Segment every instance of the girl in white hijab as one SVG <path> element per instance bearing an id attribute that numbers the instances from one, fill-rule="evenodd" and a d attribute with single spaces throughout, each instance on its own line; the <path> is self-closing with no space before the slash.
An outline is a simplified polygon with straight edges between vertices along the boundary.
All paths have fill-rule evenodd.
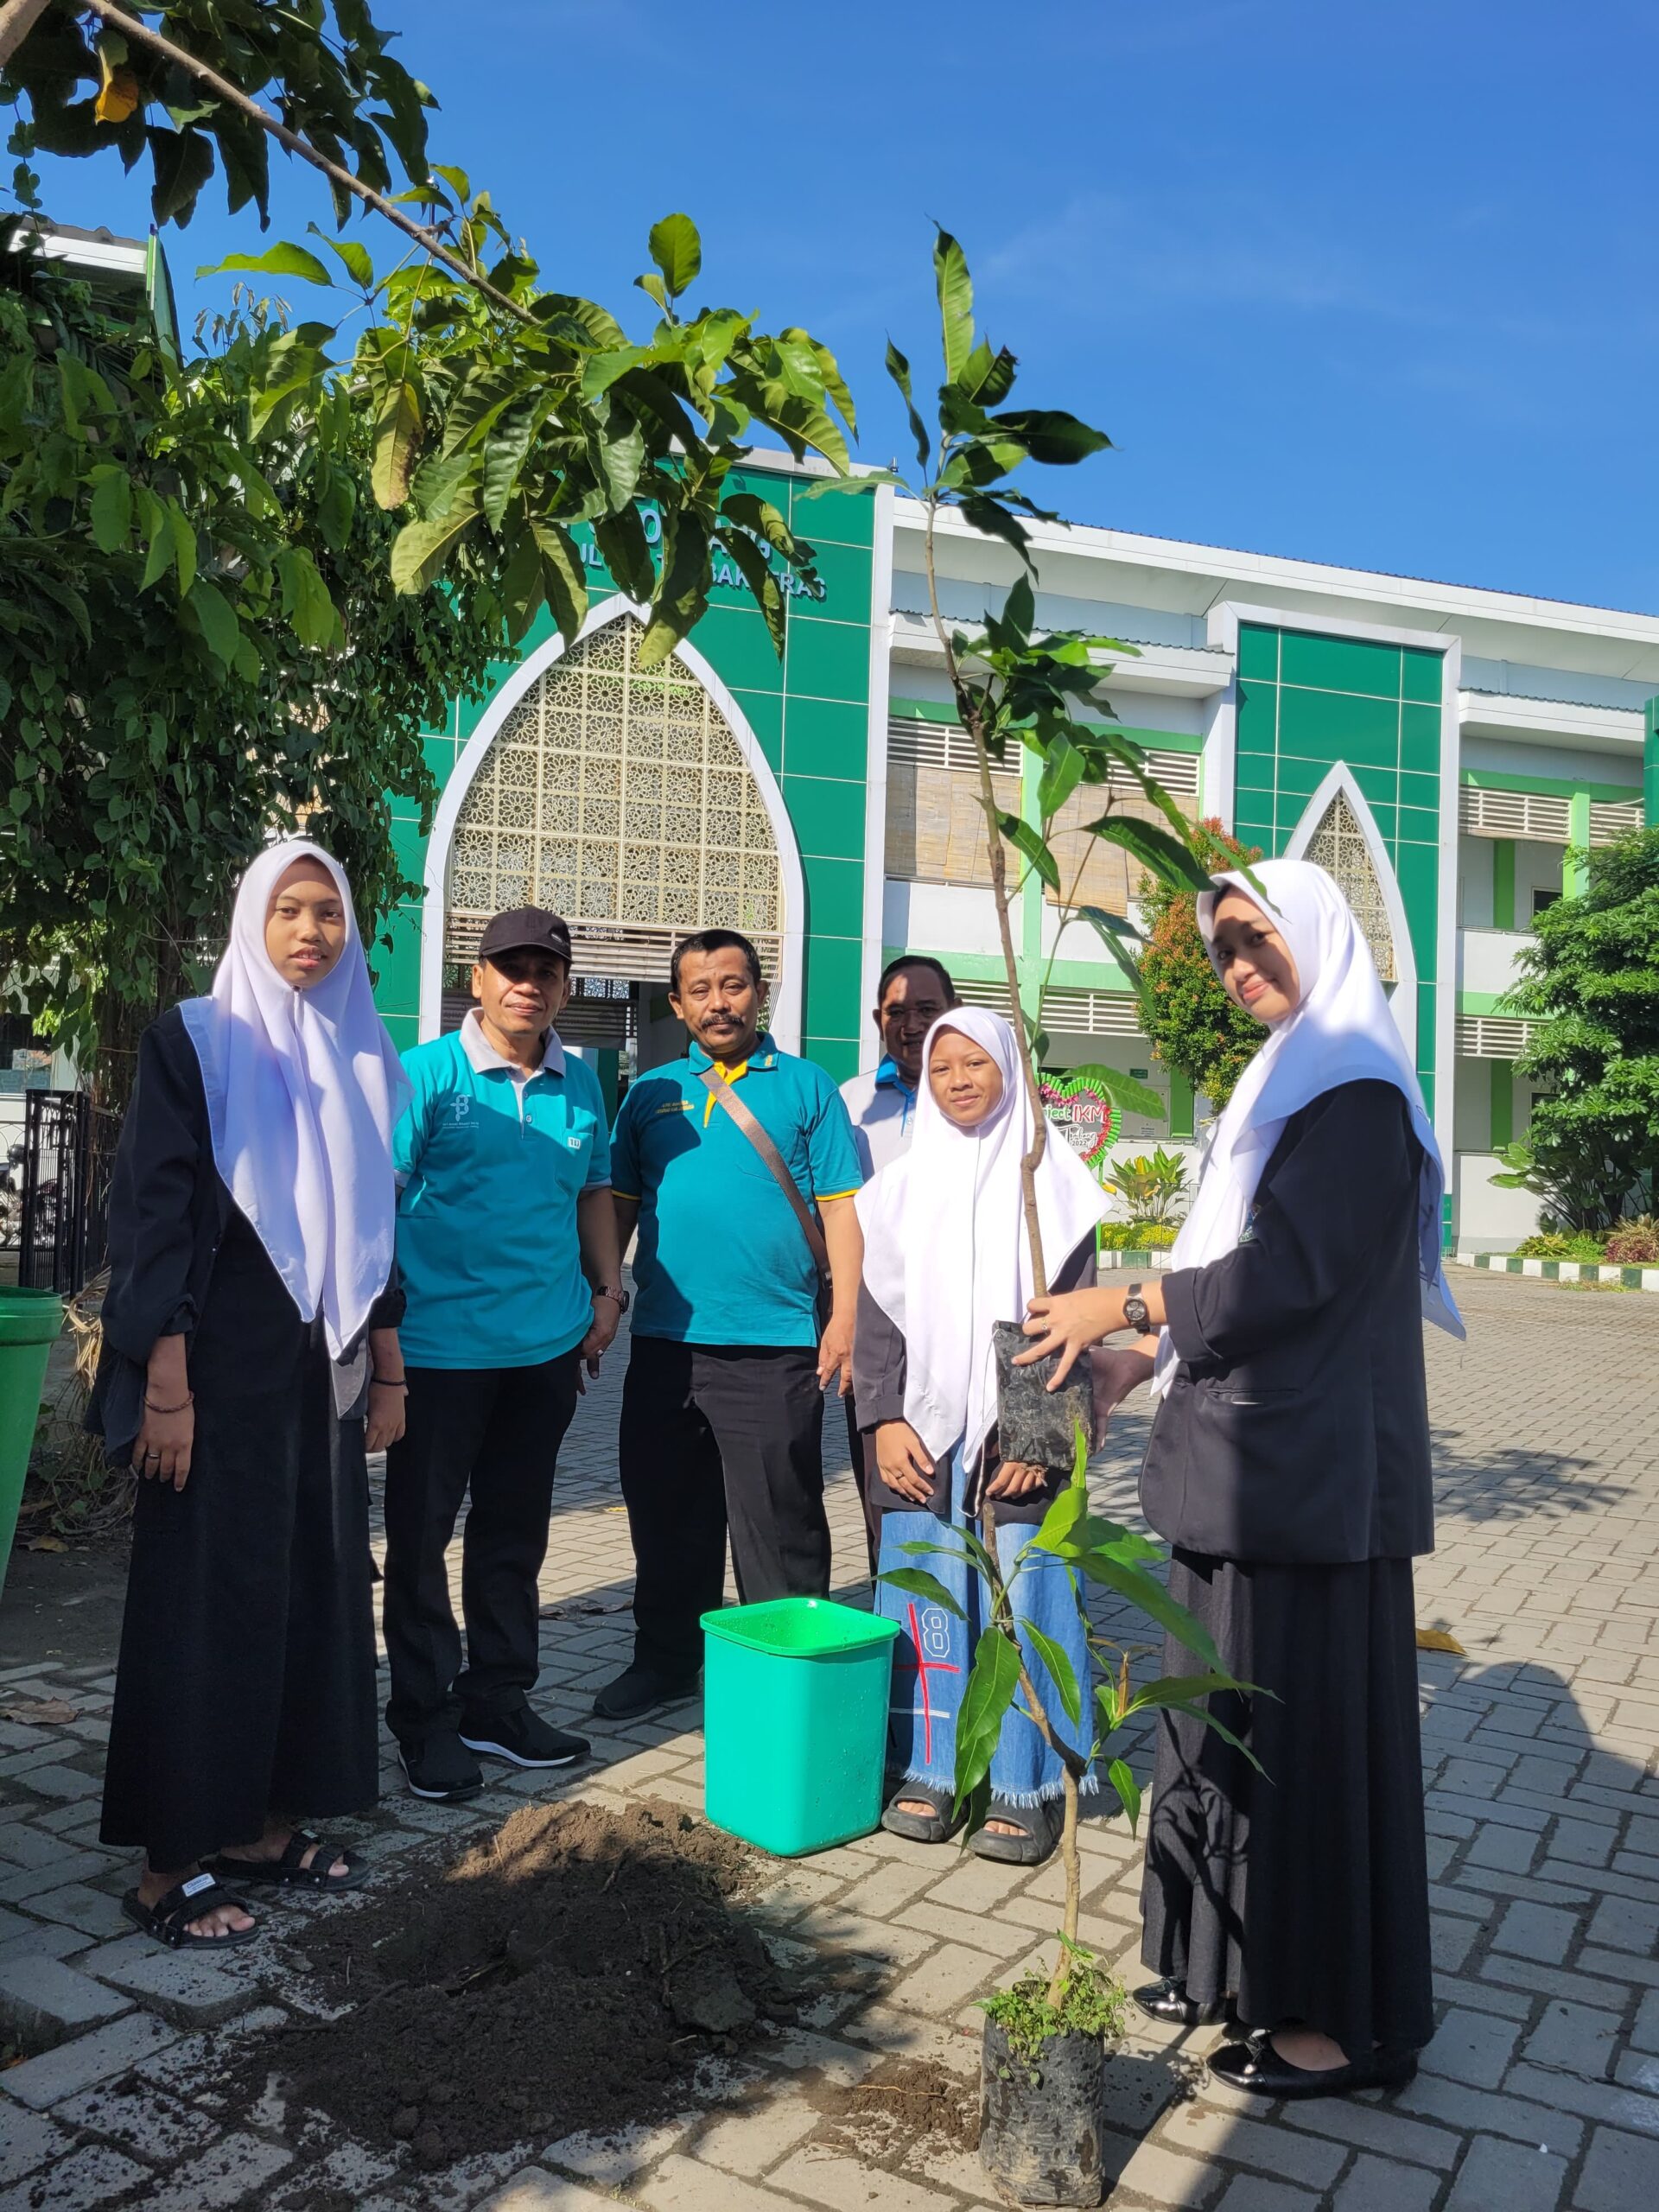
<path id="1" fill-rule="evenodd" d="M 367 1869 L 294 1824 L 297 1816 L 355 1813 L 378 1795 L 378 1742 L 365 1455 L 402 1433 L 401 1299 L 392 1283 L 395 1201 L 390 1142 L 406 1090 L 397 1053 L 376 1012 L 346 876 L 316 844 L 296 839 L 268 848 L 246 870 L 212 993 L 164 1014 L 144 1035 L 112 1182 L 104 1360 L 92 1412 L 112 1458 L 141 1478 L 105 1780 L 103 1840 L 145 1848 L 145 1871 L 123 1908 L 143 1931 L 173 1948 L 216 1948 L 251 1936 L 254 1917 L 220 1881 L 345 1889 Z"/>
<path id="2" fill-rule="evenodd" d="M 1143 1894 L 1143 1959 L 1161 1978 L 1135 1995 L 1151 2018 L 1189 2027 L 1232 2014 L 1255 2033 L 1211 2054 L 1217 2077 L 1255 2094 L 1302 2098 L 1408 2079 L 1433 2027 L 1410 1559 L 1433 1544 L 1421 1320 L 1464 1334 L 1441 1266 L 1442 1165 L 1419 1084 L 1360 928 L 1332 880 L 1313 863 L 1280 861 L 1219 877 L 1198 902 L 1198 922 L 1223 989 L 1268 1033 L 1217 1125 L 1164 1281 L 1033 1302 L 1033 1353 L 1063 1351 L 1062 1375 L 1083 1347 L 1131 1326 L 1139 1344 L 1096 1357 L 1096 1406 L 1150 1379 L 1158 1406 L 1141 1483 L 1147 1518 L 1173 1545 L 1170 1592 L 1205 1622 L 1230 1673 L 1270 1694 L 1215 1699 L 1211 1708 L 1260 1760 L 1260 1773 L 1227 1740 L 1182 1716 L 1165 1715 L 1159 1737 Z M 1164 1671 L 1190 1675 L 1194 1661 L 1172 1643 Z"/>
<path id="3" fill-rule="evenodd" d="M 881 1571 L 912 1564 L 903 1543 L 938 1538 L 938 1522 L 980 1518 L 1009 1565 L 1070 1472 L 1002 1461 L 995 1447 L 996 1387 L 993 1325 L 1022 1315 L 1034 1286 L 1023 1217 L 1020 1164 L 1032 1140 L 1032 1116 L 1011 1027 L 995 1013 L 959 1007 L 929 1030 L 912 1147 L 867 1185 L 857 1200 L 866 1251 L 855 1354 L 855 1398 L 880 1479 Z M 957 1719 L 984 1603 L 983 1586 L 955 1548 L 925 1562 L 965 1610 L 966 1622 L 879 1581 L 875 1608 L 899 1624 L 888 1750 L 894 1786 L 883 1825 L 919 1841 L 941 1841 L 952 1833 Z M 970 1847 L 984 1857 L 1036 1865 L 1053 1849 L 1063 1770 L 1031 1720 L 1011 1710 L 992 1762 L 990 1812 Z M 1052 1139 L 1037 1174 L 1038 1210 L 1046 1258 L 1062 1287 L 1092 1274 L 1102 1195 L 1075 1152 Z M 1016 1611 L 1065 1649 L 1079 1685 L 1088 1682 L 1088 1651 L 1067 1575 L 1058 1567 L 1026 1570 L 1014 1586 Z M 1049 1679 L 1034 1645 L 1026 1643 L 1026 1660 L 1040 1686 Z M 1046 1700 L 1052 1716 L 1061 1717 L 1058 1693 Z"/>

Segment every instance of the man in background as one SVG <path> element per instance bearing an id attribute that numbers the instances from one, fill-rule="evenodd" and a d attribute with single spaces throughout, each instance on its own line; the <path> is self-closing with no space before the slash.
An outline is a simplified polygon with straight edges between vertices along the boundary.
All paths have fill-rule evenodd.
<path id="1" fill-rule="evenodd" d="M 952 978 L 940 962 L 926 955 L 900 955 L 881 971 L 873 1017 L 883 1054 L 874 1071 L 855 1075 L 840 1087 L 850 1117 L 866 1180 L 908 1149 L 914 1127 L 914 1107 L 924 1075 L 921 1053 L 931 1023 L 959 1003 Z M 865 1516 L 872 1576 L 875 1573 L 880 1535 L 880 1509 L 872 1492 L 880 1479 L 869 1465 L 853 1400 L 846 1399 L 849 1454 Z"/>
<path id="2" fill-rule="evenodd" d="M 687 1057 L 639 1076 L 618 1114 L 611 1152 L 620 1249 L 638 1227 L 634 1316 L 618 1441 L 620 1476 L 636 1560 L 634 1658 L 626 1670 L 597 1694 L 594 1713 L 607 1719 L 633 1718 L 693 1694 L 702 1663 L 701 1614 L 721 1604 L 728 1533 L 741 1600 L 828 1594 L 831 1546 L 823 1497 L 822 1389 L 836 1380 L 847 1394 L 862 1247 L 854 1203 L 862 1176 L 846 1110 L 828 1073 L 810 1062 L 780 1052 L 764 1028 L 766 991 L 757 949 L 738 932 L 711 929 L 684 939 L 673 953 L 670 1002 L 690 1036 Z M 819 1266 L 799 1215 L 761 1152 L 716 1095 L 728 1089 L 769 1140 L 804 1208 L 817 1214 L 831 1280 L 829 1313 L 819 1319 Z"/>

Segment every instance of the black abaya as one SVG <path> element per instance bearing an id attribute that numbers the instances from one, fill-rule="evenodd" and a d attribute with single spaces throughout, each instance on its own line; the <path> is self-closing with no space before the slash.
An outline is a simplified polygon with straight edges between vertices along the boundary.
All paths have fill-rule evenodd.
<path id="1" fill-rule="evenodd" d="M 1411 1562 L 1383 1559 L 1325 1567 L 1241 1567 L 1177 1549 L 1171 1562 L 1170 1592 L 1207 1625 L 1229 1671 L 1275 1695 L 1214 1697 L 1211 1708 L 1256 1755 L 1263 1774 L 1215 1732 L 1181 1714 L 1160 1715 L 1143 1887 L 1143 1961 L 1203 2005 L 1234 1994 L 1238 2018 L 1254 2027 L 1303 2023 L 1334 2037 L 1352 2057 L 1372 2048 L 1420 2049 L 1433 2031 Z M 1166 1672 L 1190 1673 L 1192 1656 L 1171 1639 L 1165 1654 Z"/>
<path id="2" fill-rule="evenodd" d="M 105 1302 L 106 1357 L 94 1406 L 118 1459 L 130 1448 L 149 1345 L 157 1333 L 184 1332 L 195 1421 L 191 1471 L 184 1489 L 139 1482 L 100 1830 L 105 1843 L 143 1847 L 152 1866 L 168 1870 L 262 1835 L 268 1814 L 316 1820 L 362 1809 L 378 1796 L 378 1725 L 364 1422 L 336 1413 L 334 1376 L 320 1322 L 304 1322 L 251 1226 L 230 1202 L 213 1167 L 198 1067 L 181 1023 L 168 1016 L 146 1036 L 112 1197 L 111 1291 Z M 396 1322 L 395 1297 L 373 1317 L 376 1326 Z"/>

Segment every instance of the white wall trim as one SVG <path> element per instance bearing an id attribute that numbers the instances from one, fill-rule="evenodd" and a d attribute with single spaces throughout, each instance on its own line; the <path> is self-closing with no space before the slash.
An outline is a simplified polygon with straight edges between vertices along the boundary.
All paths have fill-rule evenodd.
<path id="1" fill-rule="evenodd" d="M 443 931 L 448 857 L 461 807 L 492 744 L 511 712 L 538 679 L 565 654 L 568 642 L 556 634 L 525 657 L 493 696 L 457 762 L 440 798 L 427 849 L 423 906 L 419 1034 L 423 1042 L 439 1034 L 442 1003 Z M 705 689 L 728 724 L 760 791 L 777 844 L 785 886 L 785 917 L 779 974 L 772 980 L 768 1025 L 781 1050 L 796 1054 L 800 1049 L 805 899 L 798 846 L 780 787 L 752 728 L 733 695 L 699 651 L 684 640 L 674 647 L 674 655 Z M 572 644 L 579 644 L 625 614 L 648 622 L 649 609 L 619 593 L 592 608 Z"/>
<path id="2" fill-rule="evenodd" d="M 1303 859 L 1315 831 L 1338 791 L 1346 798 L 1356 816 L 1381 887 L 1395 944 L 1396 976 L 1389 1007 L 1415 1067 L 1418 1029 L 1418 971 L 1406 912 L 1393 865 L 1371 811 L 1349 767 L 1340 761 L 1328 772 L 1307 804 L 1287 845 L 1285 858 Z"/>
<path id="3" fill-rule="evenodd" d="M 1461 685 L 1462 640 L 1454 635 L 1443 648 L 1440 764 L 1440 855 L 1438 876 L 1437 982 L 1434 996 L 1434 1105 L 1431 1118 L 1443 1162 L 1447 1192 L 1453 1199 L 1452 1220 L 1457 1220 L 1458 1175 L 1455 1135 L 1457 977 L 1459 928 L 1460 806 L 1459 774 L 1462 736 Z"/>
<path id="4" fill-rule="evenodd" d="M 1225 599 L 1208 609 L 1206 625 L 1209 643 L 1236 655 L 1240 624 L 1255 623 L 1278 629 L 1307 632 L 1446 654 L 1456 642 L 1445 632 L 1366 623 L 1338 613 L 1305 613 L 1300 610 Z M 1456 709 L 1456 683 L 1443 689 L 1443 701 L 1448 693 Z"/>
<path id="5" fill-rule="evenodd" d="M 874 1006 L 883 960 L 887 749 L 892 652 L 893 486 L 877 488 L 874 520 L 867 753 L 867 780 L 863 869 L 863 939 L 858 1019 L 858 1064 L 861 1072 L 872 1071 L 878 1064 L 880 1045 L 868 1012 Z"/>

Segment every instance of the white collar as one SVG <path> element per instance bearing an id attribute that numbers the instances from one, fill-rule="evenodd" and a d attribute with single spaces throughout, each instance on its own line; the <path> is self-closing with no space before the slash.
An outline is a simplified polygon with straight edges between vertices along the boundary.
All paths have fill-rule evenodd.
<path id="1" fill-rule="evenodd" d="M 493 1069 L 506 1071 L 518 1079 L 527 1079 L 531 1071 L 499 1053 L 485 1037 L 477 1007 L 472 1007 L 465 1016 L 459 1033 L 462 1048 L 474 1072 L 482 1073 Z M 563 1045 L 556 1031 L 550 1027 L 541 1069 L 562 1076 L 564 1071 L 565 1058 Z"/>

